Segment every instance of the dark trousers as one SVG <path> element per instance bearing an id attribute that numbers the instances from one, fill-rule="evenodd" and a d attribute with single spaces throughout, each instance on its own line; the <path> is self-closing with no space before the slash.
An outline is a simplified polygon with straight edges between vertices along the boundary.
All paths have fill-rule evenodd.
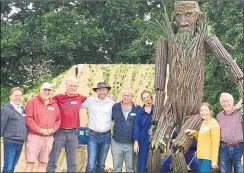
<path id="1" fill-rule="evenodd" d="M 76 172 L 76 156 L 78 145 L 78 140 L 77 133 L 76 129 L 69 130 L 65 130 L 61 129 L 54 133 L 54 140 L 52 150 L 50 154 L 48 164 L 46 170 L 48 172 L 55 172 L 57 162 L 59 158 L 61 151 L 63 147 L 65 148 L 67 165 L 67 172 Z"/>

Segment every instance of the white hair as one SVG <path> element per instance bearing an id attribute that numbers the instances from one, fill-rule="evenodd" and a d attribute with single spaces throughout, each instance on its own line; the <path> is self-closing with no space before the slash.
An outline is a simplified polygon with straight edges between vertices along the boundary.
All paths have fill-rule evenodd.
<path id="1" fill-rule="evenodd" d="M 226 92 L 222 92 L 224 93 L 221 93 L 219 101 L 221 102 L 222 98 L 225 97 L 232 101 L 234 101 L 234 99 L 232 95 Z"/>
<path id="2" fill-rule="evenodd" d="M 133 94 L 132 95 L 133 92 L 131 88 L 123 88 L 122 90 L 122 94 L 127 91 L 131 93 L 132 96 Z"/>
<path id="3" fill-rule="evenodd" d="M 79 84 L 79 82 L 75 77 L 69 76 L 66 80 L 65 84 L 68 85 L 66 84 L 70 81 L 77 83 L 78 86 Z"/>

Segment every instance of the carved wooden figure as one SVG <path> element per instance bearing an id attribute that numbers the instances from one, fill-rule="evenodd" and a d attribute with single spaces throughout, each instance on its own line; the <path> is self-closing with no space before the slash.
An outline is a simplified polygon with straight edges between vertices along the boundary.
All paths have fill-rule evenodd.
<path id="1" fill-rule="evenodd" d="M 231 56 L 222 45 L 216 36 L 208 34 L 207 29 L 207 24 L 205 20 L 206 14 L 200 11 L 198 4 L 194 1 L 176 1 L 174 9 L 176 25 L 178 30 L 174 31 L 172 28 L 172 22 L 170 21 L 166 11 L 163 15 L 163 20 L 161 24 L 162 29 L 165 34 L 165 38 L 160 39 L 157 44 L 156 57 L 155 80 L 155 91 L 156 95 L 155 102 L 155 107 L 153 116 L 153 120 L 157 124 L 152 131 L 151 140 L 151 148 L 149 152 L 148 165 L 148 172 L 159 172 L 160 164 L 158 160 L 160 153 L 169 152 L 169 140 L 174 129 L 177 129 L 178 135 L 173 144 L 173 148 L 172 152 L 173 156 L 173 171 L 178 172 L 187 172 L 187 167 L 184 158 L 184 152 L 187 151 L 193 140 L 194 139 L 184 133 L 185 128 L 199 130 L 201 125 L 201 118 L 199 115 L 199 109 L 202 102 L 204 82 L 205 45 L 206 45 L 226 68 L 234 80 L 240 88 L 241 96 L 243 92 L 243 73 Z M 166 75 L 167 63 L 169 66 L 169 76 L 167 85 L 166 87 Z M 165 89 L 167 87 L 167 99 L 165 96 Z"/>

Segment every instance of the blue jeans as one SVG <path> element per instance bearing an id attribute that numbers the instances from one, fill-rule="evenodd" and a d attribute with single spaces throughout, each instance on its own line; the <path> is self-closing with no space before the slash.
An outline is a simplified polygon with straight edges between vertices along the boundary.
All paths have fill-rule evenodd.
<path id="1" fill-rule="evenodd" d="M 14 172 L 15 167 L 20 157 L 23 145 L 24 144 L 19 144 L 11 142 L 5 141 L 4 142 L 4 166 L 2 172 Z"/>
<path id="2" fill-rule="evenodd" d="M 200 172 L 211 172 L 211 162 L 212 164 L 211 160 L 203 159 L 198 159 L 200 170 Z"/>
<path id="3" fill-rule="evenodd" d="M 106 159 L 108 151 L 110 146 L 111 140 L 111 133 L 107 133 L 103 135 L 98 135 L 93 132 L 90 131 L 89 133 L 88 148 L 88 161 L 86 169 L 86 172 L 104 172 L 105 164 Z"/>
<path id="4" fill-rule="evenodd" d="M 241 144 L 237 146 L 230 147 L 221 142 L 220 147 L 220 162 L 221 172 L 233 172 L 232 170 L 232 166 L 234 166 L 234 172 L 243 172 L 243 168 L 241 164 L 241 158 L 243 154 L 243 144 Z"/>
<path id="5" fill-rule="evenodd" d="M 61 129 L 52 135 L 54 136 L 54 140 L 52 150 L 49 156 L 49 159 L 46 170 L 48 172 L 55 172 L 57 162 L 59 158 L 62 148 L 65 147 L 66 156 L 67 166 L 67 172 L 76 172 L 76 156 L 78 145 L 78 140 L 77 133 L 76 129 L 67 130 Z"/>

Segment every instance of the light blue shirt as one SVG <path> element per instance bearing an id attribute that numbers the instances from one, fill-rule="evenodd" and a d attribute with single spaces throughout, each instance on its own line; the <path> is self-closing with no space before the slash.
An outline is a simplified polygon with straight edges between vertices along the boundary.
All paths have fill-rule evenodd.
<path id="1" fill-rule="evenodd" d="M 121 108 L 124 116 L 127 121 L 127 119 L 129 114 L 132 110 L 132 106 L 131 106 L 126 110 L 123 108 L 122 103 L 121 101 Z"/>

